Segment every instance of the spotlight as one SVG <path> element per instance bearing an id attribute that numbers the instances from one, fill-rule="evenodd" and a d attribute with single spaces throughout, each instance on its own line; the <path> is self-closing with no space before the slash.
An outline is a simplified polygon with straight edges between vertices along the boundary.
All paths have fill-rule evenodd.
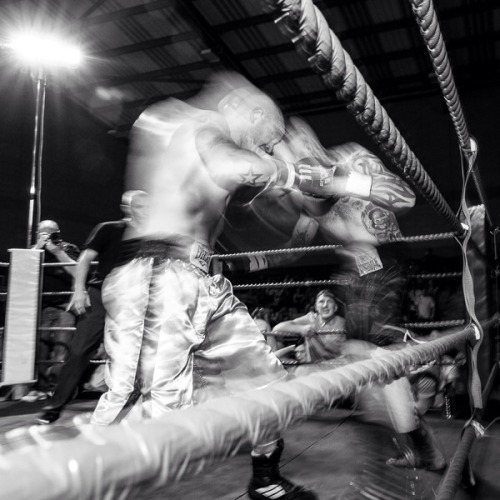
<path id="1" fill-rule="evenodd" d="M 83 55 L 78 47 L 52 34 L 45 34 L 34 31 L 24 31 L 10 37 L 9 41 L 0 45 L 0 48 L 9 50 L 23 63 L 29 65 L 32 69 L 32 76 L 36 83 L 36 103 L 34 129 L 34 141 L 32 155 L 31 180 L 29 195 L 29 207 L 27 237 L 27 249 L 35 239 L 36 228 L 40 220 L 41 206 L 42 152 L 43 153 L 46 82 L 46 70 L 50 67 L 76 68 L 82 61 Z"/>
<path id="2" fill-rule="evenodd" d="M 52 35 L 46 35 L 34 32 L 24 32 L 13 36 L 7 45 L 22 62 L 31 65 L 46 67 L 53 66 L 75 68 L 82 63 L 83 56 L 79 48 L 75 45 L 70 44 L 64 40 Z"/>

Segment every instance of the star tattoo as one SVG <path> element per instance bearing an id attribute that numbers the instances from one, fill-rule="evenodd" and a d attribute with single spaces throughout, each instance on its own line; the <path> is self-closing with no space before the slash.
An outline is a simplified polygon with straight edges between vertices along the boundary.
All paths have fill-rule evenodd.
<path id="1" fill-rule="evenodd" d="M 256 185 L 256 180 L 263 176 L 261 175 L 263 174 L 257 174 L 253 172 L 253 167 L 250 167 L 249 171 L 245 174 L 240 174 L 243 183 L 247 185 Z"/>

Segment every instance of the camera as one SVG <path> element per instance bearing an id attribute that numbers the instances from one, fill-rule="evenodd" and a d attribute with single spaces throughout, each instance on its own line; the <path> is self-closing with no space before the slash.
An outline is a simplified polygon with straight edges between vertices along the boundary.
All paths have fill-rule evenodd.
<path id="1" fill-rule="evenodd" d="M 61 243 L 62 241 L 61 233 L 59 232 L 54 232 L 49 235 L 49 238 L 53 244 L 57 245 Z"/>

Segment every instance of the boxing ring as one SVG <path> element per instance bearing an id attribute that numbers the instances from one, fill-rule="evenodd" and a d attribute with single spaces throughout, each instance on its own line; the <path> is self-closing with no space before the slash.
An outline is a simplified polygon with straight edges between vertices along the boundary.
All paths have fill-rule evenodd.
<path id="1" fill-rule="evenodd" d="M 411 365 L 424 364 L 450 350 L 469 346 L 470 396 L 473 412 L 464 429 L 463 435 L 437 496 L 441 500 L 453 497 L 474 439 L 482 434 L 481 411 L 492 387 L 498 364 L 494 365 L 483 391 L 477 361 L 484 338 L 480 322 L 488 318 L 487 303 L 476 304 L 476 297 L 485 298 L 478 289 L 487 270 L 484 262 L 471 256 L 487 244 L 485 221 L 493 228 L 491 217 L 485 203 L 475 161 L 477 147 L 468 134 L 450 72 L 447 68 L 439 77 L 468 167 L 466 177 L 473 176 L 485 209 L 471 214 L 464 201 L 461 220 L 455 215 L 347 54 L 319 11 L 310 0 L 267 0 L 267 7 L 276 12 L 277 23 L 291 39 L 341 101 L 347 102 L 347 108 L 414 189 L 443 217 L 452 232 L 441 235 L 427 235 L 404 238 L 409 242 L 454 237 L 463 249 L 464 263 L 462 277 L 470 321 L 459 331 L 430 342 L 396 351 L 388 351 L 379 357 L 296 378 L 261 390 L 207 402 L 195 407 L 174 411 L 164 417 L 142 423 L 123 422 L 119 425 L 101 428 L 88 424 L 82 416 L 73 427 L 26 427 L 10 432 L 0 455 L 0 477 L 6 498 L 27 499 L 69 499 L 134 498 L 138 494 L 196 474 L 235 455 L 242 446 L 288 428 L 351 394 L 362 385 L 386 382 L 406 375 Z M 415 0 L 411 3 L 426 35 L 430 25 L 433 33 L 427 41 L 436 45 L 429 49 L 436 57 L 436 72 L 447 66 L 444 47 L 430 4 Z M 12 322 L 7 321 L 5 333 L 11 335 L 10 329 L 34 328 L 38 311 L 25 314 L 8 309 Z M 266 251 L 218 255 L 219 262 L 251 255 L 290 251 L 272 248 Z M 25 292 L 9 278 L 9 293 L 14 297 Z M 327 251 L 336 246 L 296 248 L 291 251 Z M 40 284 L 34 274 L 32 294 L 40 294 Z M 324 285 L 329 283 L 308 282 L 305 286 Z M 270 284 L 254 284 L 254 290 Z M 26 361 L 32 369 L 34 364 L 31 359 Z M 22 316 L 24 323 L 16 324 Z"/>

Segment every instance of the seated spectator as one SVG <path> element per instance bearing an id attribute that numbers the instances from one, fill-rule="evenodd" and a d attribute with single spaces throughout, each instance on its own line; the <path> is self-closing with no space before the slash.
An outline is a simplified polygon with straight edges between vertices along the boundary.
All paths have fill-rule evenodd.
<path id="1" fill-rule="evenodd" d="M 63 362 L 67 356 L 68 348 L 74 333 L 72 329 L 76 322 L 76 316 L 71 312 L 66 310 L 69 300 L 69 295 L 42 295 L 40 324 L 41 330 L 37 358 L 45 363 L 39 365 L 38 372 L 38 381 L 27 394 L 21 397 L 22 401 L 32 402 L 47 398 L 55 385 Z M 55 221 L 49 220 L 39 222 L 38 231 L 38 240 L 33 249 L 44 250 L 44 263 L 76 263 L 80 252 L 76 245 L 63 241 L 59 226 Z M 43 268 L 43 292 L 70 292 L 76 266 L 52 266 Z M 28 389 L 24 385 L 16 391 L 17 395 Z M 68 330 L 49 330 L 53 328 L 68 328 Z M 52 365 L 46 361 L 53 361 Z"/>
<path id="2" fill-rule="evenodd" d="M 297 360 L 306 363 L 314 363 L 335 358 L 340 355 L 346 339 L 344 318 L 338 314 L 339 307 L 337 300 L 331 291 L 324 289 L 319 292 L 316 297 L 314 311 L 300 317 L 279 323 L 273 328 L 273 332 L 298 333 L 305 341 L 295 348 L 295 356 Z"/>

